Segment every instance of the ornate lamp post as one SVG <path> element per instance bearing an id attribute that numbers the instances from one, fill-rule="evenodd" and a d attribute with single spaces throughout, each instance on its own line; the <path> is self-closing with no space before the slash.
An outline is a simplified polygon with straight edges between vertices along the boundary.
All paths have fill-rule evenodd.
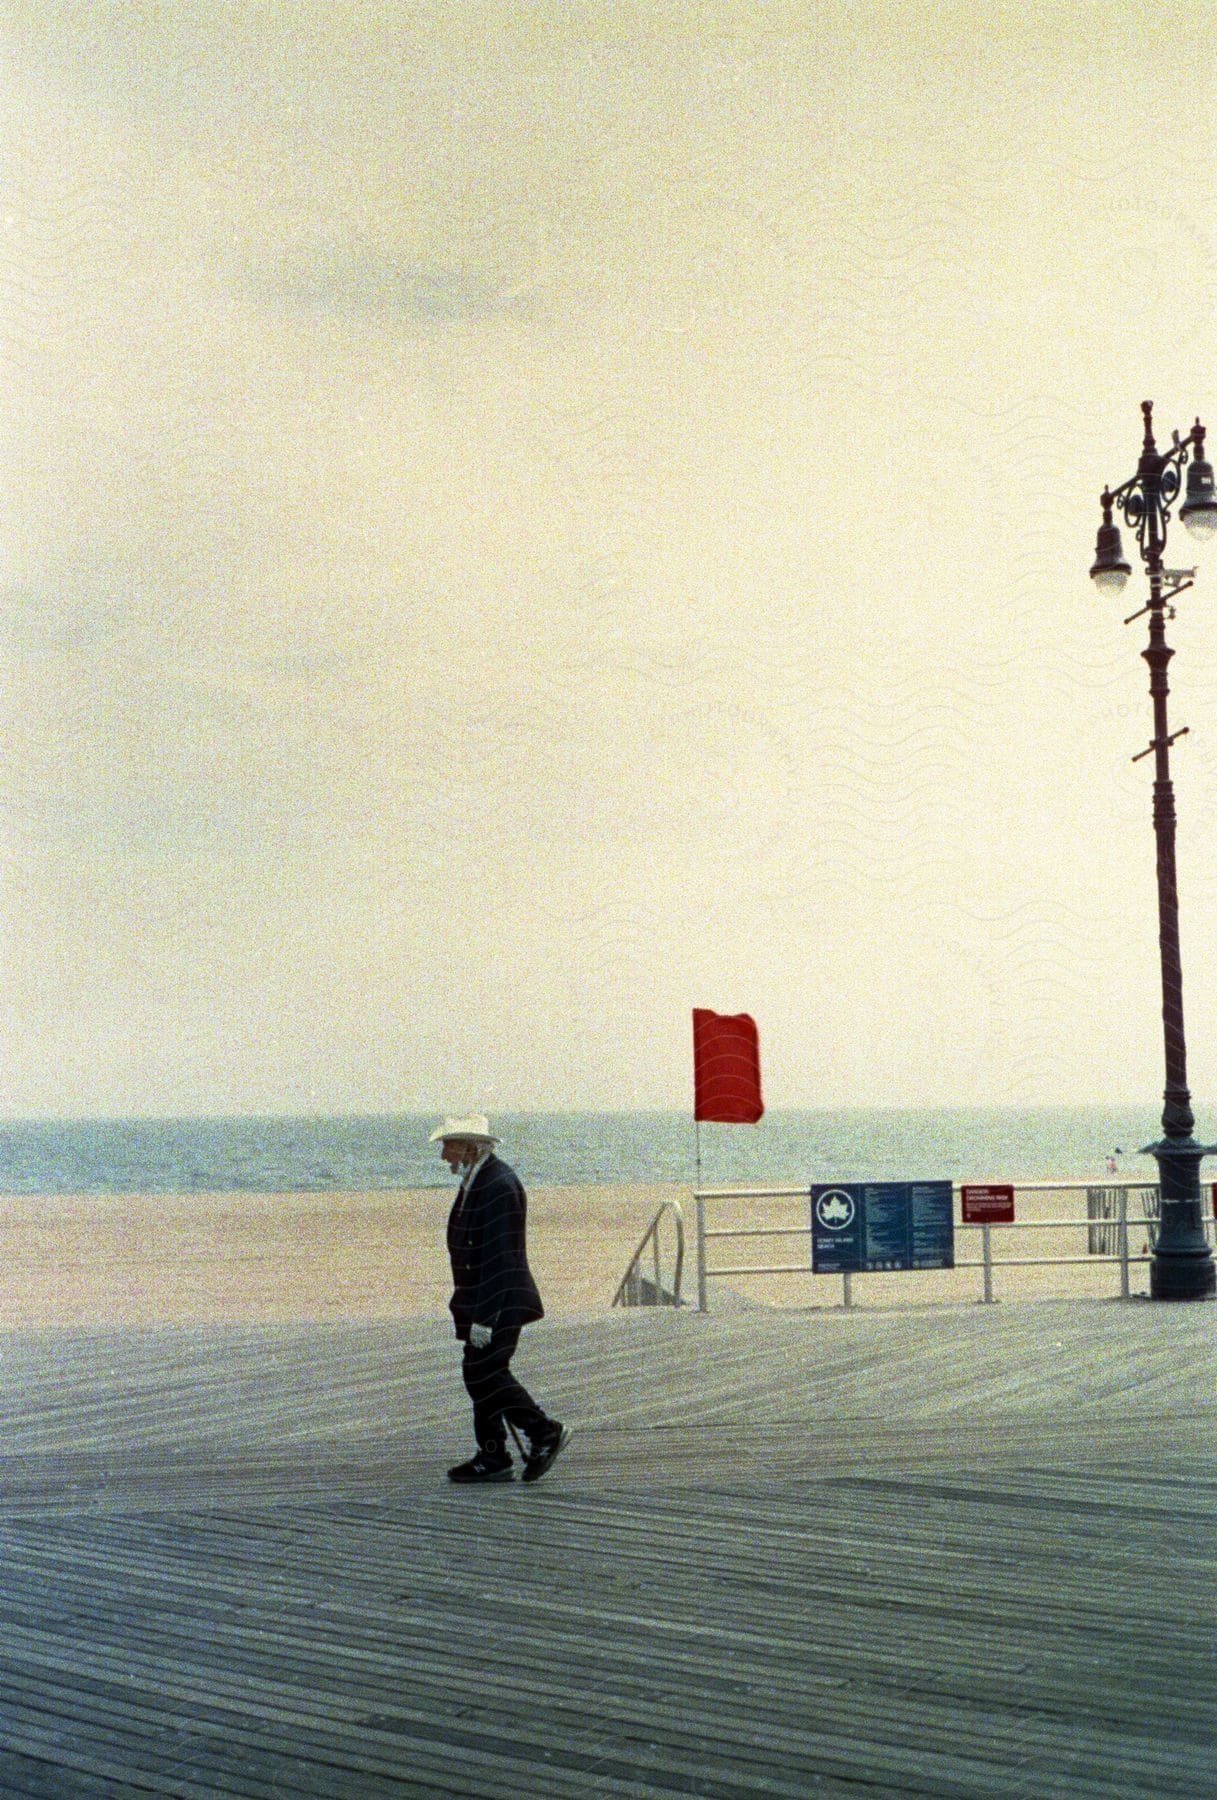
<path id="1" fill-rule="evenodd" d="M 1186 494 L 1178 516 L 1193 535 L 1205 539 L 1217 535 L 1217 505 L 1213 469 L 1204 454 L 1205 429 L 1198 421 L 1184 439 L 1175 431 L 1170 449 L 1159 452 L 1152 431 L 1152 402 L 1144 402 L 1144 443 L 1136 474 L 1115 490 L 1105 490 L 1101 498 L 1103 513 L 1091 575 L 1101 592 L 1120 593 L 1131 573 L 1112 514 L 1116 506 L 1135 533 L 1151 586 L 1148 604 L 1125 620 L 1127 624 L 1149 612 L 1149 642 L 1143 654 L 1149 666 L 1154 736 L 1133 761 L 1152 753 L 1155 759 L 1154 812 L 1166 1081 L 1162 1119 L 1163 1139 L 1144 1148 L 1158 1160 L 1162 1213 L 1151 1268 L 1151 1297 L 1166 1300 L 1213 1298 L 1217 1287 L 1217 1270 L 1205 1236 L 1200 1180 L 1200 1160 L 1217 1149 L 1196 1142 L 1186 1067 L 1175 850 L 1176 818 L 1169 763 L 1169 746 L 1189 728 L 1170 733 L 1167 715 L 1167 667 L 1174 652 L 1165 641 L 1165 616 L 1175 616 L 1171 600 L 1191 586 L 1195 570 L 1166 569 L 1163 564 L 1167 527 L 1186 467 Z"/>

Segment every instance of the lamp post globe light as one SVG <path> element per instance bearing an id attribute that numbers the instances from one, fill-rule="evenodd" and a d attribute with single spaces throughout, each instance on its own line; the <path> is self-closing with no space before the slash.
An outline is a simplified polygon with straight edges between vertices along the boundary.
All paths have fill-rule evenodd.
<path id="1" fill-rule="evenodd" d="M 1208 539 L 1217 534 L 1217 497 L 1212 466 L 1204 457 L 1205 430 L 1198 420 L 1185 438 L 1174 432 L 1170 448 L 1159 452 L 1152 431 L 1152 402 L 1144 402 L 1144 441 L 1136 473 L 1118 489 L 1105 489 L 1101 498 L 1103 512 L 1091 574 L 1101 594 L 1121 592 L 1131 573 L 1112 514 L 1116 508 L 1135 532 L 1151 588 L 1147 605 L 1125 619 L 1126 624 L 1149 613 L 1149 641 L 1143 654 L 1149 666 L 1153 719 L 1153 740 L 1133 760 L 1153 754 L 1155 761 L 1153 814 L 1157 848 L 1157 881 L 1166 1081 L 1161 1140 L 1144 1148 L 1158 1161 L 1162 1213 L 1150 1268 L 1150 1297 L 1163 1300 L 1209 1299 L 1217 1293 L 1217 1270 L 1205 1234 L 1200 1178 L 1200 1161 L 1217 1147 L 1196 1142 L 1186 1066 L 1175 849 L 1176 817 L 1169 763 L 1170 745 L 1189 728 L 1170 733 L 1167 715 L 1167 669 L 1173 653 L 1165 638 L 1165 618 L 1174 616 L 1173 599 L 1191 586 L 1195 570 L 1165 569 L 1163 562 L 1168 523 L 1186 471 L 1186 491 L 1178 516 L 1195 538 Z"/>

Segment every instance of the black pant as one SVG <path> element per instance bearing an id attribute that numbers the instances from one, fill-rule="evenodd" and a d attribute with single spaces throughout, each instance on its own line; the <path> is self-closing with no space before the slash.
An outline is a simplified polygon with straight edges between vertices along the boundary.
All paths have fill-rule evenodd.
<path id="1" fill-rule="evenodd" d="M 466 1341 L 462 1369 L 463 1379 L 473 1405 L 475 1437 L 480 1451 L 496 1460 L 506 1452 L 504 1418 L 534 1442 L 550 1423 L 547 1416 L 510 1371 L 510 1362 L 518 1345 L 520 1327 L 494 1331 L 489 1347 L 478 1349 Z"/>

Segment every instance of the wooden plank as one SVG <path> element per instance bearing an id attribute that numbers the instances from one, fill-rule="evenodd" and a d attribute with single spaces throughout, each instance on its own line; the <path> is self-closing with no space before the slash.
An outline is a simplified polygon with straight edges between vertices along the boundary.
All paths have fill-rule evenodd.
<path id="1" fill-rule="evenodd" d="M 740 1642 L 746 1642 L 749 1637 L 749 1621 L 745 1615 L 738 1623 L 738 1631 L 740 1631 Z M 717 1632 L 718 1642 L 724 1642 L 724 1628 L 728 1622 L 721 1615 L 718 1619 Z M 772 1640 L 772 1633 L 767 1636 L 763 1636 L 762 1645 L 762 1649 L 767 1649 L 768 1652 L 774 1650 L 774 1640 Z M 731 1573 L 736 1580 L 740 1574 L 740 1570 L 738 1570 L 738 1564 L 733 1564 L 733 1569 Z M 798 1625 L 799 1619 L 797 1610 L 794 1616 L 794 1624 Z M 571 1612 L 578 1611 L 575 1607 L 571 1607 Z M 645 1615 L 641 1615 L 641 1619 L 645 1620 Z M 757 1635 L 752 1633 L 753 1638 Z M 817 1597 L 818 1600 L 824 1597 Z M 1055 1622 L 1050 1622 L 1050 1624 L 1055 1624 Z"/>
<path id="2" fill-rule="evenodd" d="M 466 1494 L 447 1489 L 441 1469 L 458 1397 L 452 1344 L 429 1327 L 136 1337 L 74 1335 L 0 1355 L 0 1397 L 15 1425 L 0 1480 L 0 1739 L 21 1768 L 50 1753 L 84 1784 L 137 1773 L 141 1791 L 369 1797 L 380 1793 L 590 1795 L 883 1793 L 1196 1797 L 1212 1773 L 1217 1425 L 1202 1312 L 1092 1309 L 1025 1309 L 969 1318 L 692 1320 L 635 1312 L 536 1337 L 531 1366 L 556 1408 L 571 1401 L 579 1436 L 545 1485 Z M 986 1397 L 983 1417 L 961 1404 L 970 1388 Z"/>
<path id="3" fill-rule="evenodd" d="M 71 1768 L 61 1760 L 49 1762 L 36 1755 L 27 1755 L 15 1750 L 0 1750 L 0 1793 L 8 1800 L 146 1800 L 150 1794 L 167 1792 L 165 1786 L 155 1787 L 143 1779 L 132 1782 L 117 1769 L 103 1774 L 91 1773 Z"/>

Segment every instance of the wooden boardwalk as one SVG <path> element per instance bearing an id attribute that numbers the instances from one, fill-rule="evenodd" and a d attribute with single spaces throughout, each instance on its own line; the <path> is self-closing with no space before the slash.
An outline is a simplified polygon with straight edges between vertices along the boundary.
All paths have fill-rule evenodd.
<path id="1" fill-rule="evenodd" d="M 1217 1308 L 1055 1301 L 1036 1305 L 881 1313 L 615 1313 L 544 1325 L 526 1336 L 518 1371 L 577 1434 L 545 1483 L 461 1492 L 442 1473 L 467 1445 L 455 1347 L 441 1324 L 28 1333 L 0 1337 L 0 1794 L 52 1800 L 154 1795 L 371 1800 L 408 1795 L 550 1800 L 592 1796 L 1118 1796 L 1197 1800 L 1217 1793 Z"/>

